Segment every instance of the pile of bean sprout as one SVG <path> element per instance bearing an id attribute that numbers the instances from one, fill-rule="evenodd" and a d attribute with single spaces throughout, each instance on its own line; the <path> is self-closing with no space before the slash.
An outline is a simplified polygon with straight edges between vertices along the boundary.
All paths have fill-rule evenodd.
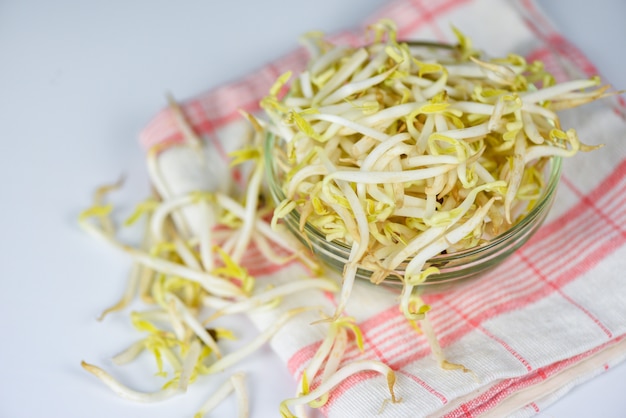
<path id="1" fill-rule="evenodd" d="M 556 111 L 593 101 L 607 94 L 597 78 L 557 83 L 539 62 L 527 63 L 522 57 L 484 58 L 458 30 L 458 41 L 445 61 L 413 54 L 408 44 L 398 41 L 393 22 L 382 20 L 369 28 L 373 38 L 365 47 L 336 46 L 313 34 L 304 38 L 312 58 L 305 70 L 291 80 L 291 73 L 281 76 L 261 103 L 266 118 L 244 113 L 255 133 L 248 145 L 232 154 L 234 164 L 246 163 L 251 167 L 246 188 L 240 197 L 217 191 L 202 190 L 174 197 L 162 193 L 165 174 L 160 171 L 158 156 L 168 146 L 179 146 L 201 151 L 204 144 L 189 125 L 181 107 L 171 98 L 170 110 L 186 140 L 183 145 L 156 145 L 148 154 L 148 167 L 156 195 L 140 203 L 124 224 L 145 223 L 145 237 L 138 248 L 121 242 L 106 196 L 120 184 L 99 188 L 92 206 L 80 215 L 80 225 L 88 232 L 114 246 L 133 260 L 134 266 L 124 297 L 101 316 L 125 309 L 137 298 L 148 308 L 130 313 L 132 323 L 144 336 L 112 359 L 117 364 L 129 363 L 146 351 L 154 356 L 158 375 L 166 380 L 160 388 L 148 394 L 128 387 L 101 368 L 83 361 L 82 366 L 123 398 L 141 402 L 160 401 L 185 392 L 201 375 L 212 375 L 228 369 L 263 345 L 293 317 L 315 310 L 329 331 L 300 377 L 296 396 L 281 403 L 280 416 L 306 416 L 306 407 L 324 406 L 331 389 L 356 372 L 375 371 L 386 377 L 391 402 L 400 402 L 394 395 L 395 373 L 381 361 L 361 360 L 342 365 L 342 356 L 349 344 L 363 345 L 358 324 L 344 313 L 358 267 L 371 269 L 376 284 L 407 259 L 399 307 L 409 321 L 418 322 L 442 368 L 468 370 L 446 361 L 428 319 L 428 309 L 414 289 L 437 269 L 427 267 L 428 259 L 438 254 L 475 246 L 512 226 L 542 193 L 543 167 L 551 156 L 566 157 L 595 148 L 582 144 L 573 129 L 562 130 Z M 218 318 L 273 308 L 292 293 L 317 291 L 336 293 L 338 301 L 335 313 L 324 312 L 319 306 L 304 306 L 289 310 L 245 346 L 225 354 L 219 341 L 233 337 L 232 332 L 213 325 Z M 350 256 L 340 284 L 326 276 L 324 268 L 287 231 L 279 220 L 293 209 L 328 238 L 351 246 Z M 253 245 L 274 265 L 298 261 L 312 274 L 272 288 L 260 288 L 243 264 L 244 253 Z M 260 198 L 264 191 L 264 141 L 269 131 L 285 143 L 274 157 L 283 174 L 286 199 L 274 208 L 268 198 Z M 196 417 L 204 416 L 233 391 L 239 400 L 239 417 L 248 416 L 248 400 L 243 373 L 234 373 L 198 410 Z M 194 207 L 201 227 L 189 231 L 182 210 Z"/>

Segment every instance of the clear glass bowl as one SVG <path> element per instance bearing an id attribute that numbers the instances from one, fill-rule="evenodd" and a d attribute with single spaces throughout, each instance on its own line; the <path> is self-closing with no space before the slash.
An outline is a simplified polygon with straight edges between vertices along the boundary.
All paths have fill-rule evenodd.
<path id="1" fill-rule="evenodd" d="M 423 292 L 444 290 L 451 286 L 456 286 L 491 269 L 501 263 L 526 242 L 539 228 L 547 216 L 554 200 L 561 173 L 561 158 L 552 157 L 546 167 L 546 184 L 541 196 L 530 212 L 509 229 L 482 245 L 453 253 L 439 255 L 430 259 L 426 265 L 439 268 L 439 273 L 429 276 L 421 286 Z M 350 253 L 350 247 L 339 241 L 327 241 L 324 234 L 307 222 L 302 232 L 299 227 L 300 215 L 294 210 L 285 216 L 284 220 L 290 232 L 315 254 L 319 261 L 334 271 L 342 272 Z M 275 147 L 280 147 L 274 135 L 268 134 L 265 144 L 265 160 L 267 184 L 273 200 L 278 203 L 285 199 L 274 157 Z M 365 269 L 358 269 L 357 278 L 368 280 L 373 272 Z M 387 284 L 400 284 L 398 277 L 391 275 L 383 282 Z M 401 276 L 408 260 L 395 271 Z"/>
<path id="2" fill-rule="evenodd" d="M 480 246 L 448 254 L 441 254 L 429 260 L 427 265 L 439 268 L 439 273 L 430 275 L 421 286 L 421 291 L 440 291 L 452 286 L 456 286 L 491 269 L 502 262 L 525 243 L 539 228 L 545 219 L 552 205 L 560 178 L 562 161 L 559 157 L 552 157 L 547 165 L 544 173 L 546 185 L 541 196 L 530 212 L 509 229 Z M 300 215 L 295 209 L 284 218 L 287 227 L 302 243 L 312 251 L 323 264 L 338 272 L 342 272 L 350 253 L 350 247 L 338 241 L 327 241 L 324 234 L 307 222 L 302 232 L 299 227 Z M 269 134 L 265 141 L 266 176 L 271 195 L 275 203 L 281 202 L 285 197 L 274 157 L 275 147 L 281 147 L 273 135 Z M 411 54 L 416 57 L 437 58 L 438 62 L 446 62 L 454 59 L 458 51 L 454 45 L 423 41 L 410 41 Z M 369 280 L 372 272 L 365 269 L 358 269 L 357 278 Z M 389 284 L 402 284 L 397 276 L 391 275 L 384 280 Z M 401 276 L 409 260 L 407 260 L 395 271 Z"/>

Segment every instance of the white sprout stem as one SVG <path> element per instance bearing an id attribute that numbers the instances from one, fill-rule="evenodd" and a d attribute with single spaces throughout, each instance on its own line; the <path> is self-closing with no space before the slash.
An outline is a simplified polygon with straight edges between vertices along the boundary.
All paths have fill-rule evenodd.
<path id="1" fill-rule="evenodd" d="M 200 222 L 198 234 L 199 236 L 199 249 L 200 257 L 204 270 L 210 272 L 215 268 L 214 256 L 212 251 L 213 243 L 212 230 L 215 225 L 215 214 L 213 208 L 205 201 L 199 202 L 200 218 Z"/>
<path id="2" fill-rule="evenodd" d="M 465 78 L 469 78 L 482 79 L 485 75 L 483 69 L 474 63 L 464 63 L 462 64 L 446 64 L 445 68 L 451 78 L 456 77 Z"/>
<path id="3" fill-rule="evenodd" d="M 308 71 L 303 71 L 299 77 L 301 89 L 303 94 L 305 98 L 310 99 L 314 98 L 313 97 L 313 92 L 311 83 L 310 74 Z"/>
<path id="4" fill-rule="evenodd" d="M 158 157 L 159 153 L 165 145 L 155 145 L 148 151 L 146 160 L 149 176 L 151 181 L 161 198 L 166 199 L 170 198 L 172 194 L 170 189 L 162 177 L 160 167 L 159 169 Z M 178 212 L 173 212 L 172 217 L 178 229 L 184 237 L 189 237 L 190 235 L 188 226 L 183 216 Z"/>
<path id="5" fill-rule="evenodd" d="M 338 290 L 337 284 L 333 281 L 323 278 L 311 278 L 309 279 L 302 279 L 279 285 L 261 293 L 252 296 L 238 303 L 231 304 L 216 312 L 214 316 L 219 316 L 250 311 L 276 299 L 290 294 L 312 290 L 314 289 L 324 291 L 334 292 Z"/>
<path id="6" fill-rule="evenodd" d="M 402 247 L 399 251 L 391 256 L 383 263 L 386 269 L 391 270 L 395 269 L 410 256 L 416 253 L 440 236 L 446 230 L 447 226 L 441 226 L 437 227 L 430 227 L 408 243 L 407 245 Z"/>
<path id="7" fill-rule="evenodd" d="M 239 240 L 239 237 L 241 233 L 241 229 L 237 229 L 237 230 L 231 232 L 230 236 L 228 236 L 228 238 L 222 242 L 220 246 L 223 251 L 227 254 L 232 254 L 234 248 Z"/>
<path id="8" fill-rule="evenodd" d="M 320 380 L 322 382 L 323 382 L 335 373 L 338 369 L 346 349 L 348 340 L 347 335 L 347 331 L 343 328 L 339 328 L 333 343 L 332 348 L 328 354 Z M 316 408 L 323 406 L 328 401 L 329 393 L 326 393 L 316 400 L 309 403 L 309 406 Z M 311 376 L 312 381 L 315 376 Z"/>
<path id="9" fill-rule="evenodd" d="M 114 183 L 105 185 L 98 187 L 94 194 L 93 198 L 93 202 L 94 206 L 105 206 L 105 198 L 107 194 L 122 187 L 124 181 L 124 177 L 122 176 Z M 101 223 L 101 227 L 106 234 L 113 236 L 115 233 L 115 226 L 111 218 L 107 216 L 98 219 Z"/>
<path id="10" fill-rule="evenodd" d="M 383 47 L 376 55 L 375 55 L 365 67 L 358 72 L 354 74 L 350 81 L 355 82 L 359 82 L 366 79 L 371 77 L 371 75 L 379 69 L 387 58 L 387 55 Z"/>
<path id="11" fill-rule="evenodd" d="M 556 113 L 552 110 L 542 106 L 536 104 L 524 102 L 521 108 L 522 112 L 523 111 L 540 116 L 549 121 L 557 121 L 558 117 Z"/>
<path id="12" fill-rule="evenodd" d="M 298 389 L 298 395 L 302 394 L 301 390 L 303 389 L 303 383 L 305 376 L 309 383 L 313 380 L 331 351 L 335 339 L 339 330 L 339 328 L 331 324 L 327 332 L 325 337 L 313 356 L 309 361 L 307 366 L 299 380 L 297 387 Z"/>
<path id="13" fill-rule="evenodd" d="M 348 340 L 347 336 L 347 332 L 344 328 L 340 328 L 336 337 L 333 344 L 332 348 L 327 357 L 325 366 L 322 374 L 321 381 L 325 381 L 327 379 L 338 370 L 340 364 L 344 354 L 347 347 Z M 314 375 L 310 377 L 313 379 Z"/>
<path id="14" fill-rule="evenodd" d="M 287 106 L 295 108 L 299 110 L 303 108 L 305 108 L 311 106 L 312 102 L 313 101 L 309 98 L 299 97 L 288 97 L 284 98 L 284 104 Z"/>
<path id="15" fill-rule="evenodd" d="M 313 97 L 313 103 L 320 103 L 327 96 L 346 81 L 355 70 L 368 58 L 368 52 L 364 49 L 359 49 L 350 57 L 347 60 L 342 66 L 324 85 Z"/>
<path id="16" fill-rule="evenodd" d="M 433 83 L 429 86 L 422 89 L 421 93 L 424 98 L 429 99 L 436 95 L 445 89 L 448 77 L 447 72 L 444 70 L 439 78 Z"/>
<path id="17" fill-rule="evenodd" d="M 380 189 L 378 185 L 366 185 L 366 192 L 374 199 L 380 202 L 385 203 L 389 205 L 394 205 L 394 198 L 389 196 L 389 195 Z M 357 191 L 359 191 L 360 187 L 365 185 L 357 184 Z"/>
<path id="18" fill-rule="evenodd" d="M 181 341 L 185 339 L 186 330 L 182 320 L 178 314 L 176 307 L 176 304 L 174 300 L 170 300 L 165 303 L 167 311 L 172 328 L 177 338 Z"/>
<path id="19" fill-rule="evenodd" d="M 151 304 L 154 303 L 154 300 L 151 293 L 151 287 L 154 281 L 155 275 L 156 274 L 153 269 L 148 268 L 144 265 L 142 265 L 141 274 L 140 272 L 138 287 L 138 294 L 141 301 Z"/>
<path id="20" fill-rule="evenodd" d="M 203 306 L 214 309 L 219 310 L 229 306 L 236 303 L 221 297 L 217 297 L 209 295 L 207 295 L 202 298 L 203 302 Z"/>
<path id="21" fill-rule="evenodd" d="M 392 106 L 379 111 L 374 114 L 364 117 L 358 120 L 358 123 L 367 126 L 376 126 L 388 124 L 393 121 L 408 115 L 419 109 L 428 102 L 410 102 Z M 372 136 L 373 138 L 378 139 L 377 137 Z"/>
<path id="22" fill-rule="evenodd" d="M 541 144 L 544 142 L 544 138 L 540 133 L 536 125 L 533 121 L 531 114 L 527 112 L 521 112 L 521 117 L 522 119 L 524 132 L 531 142 L 537 144 Z"/>
<path id="23" fill-rule="evenodd" d="M 535 145 L 527 147 L 524 161 L 525 165 L 535 160 L 546 157 L 550 157 L 554 156 L 559 157 L 571 157 L 579 150 L 575 149 L 571 149 L 559 148 L 553 146 L 545 145 Z"/>
<path id="24" fill-rule="evenodd" d="M 435 120 L 434 115 L 427 115 L 425 123 L 423 128 L 418 137 L 413 139 L 417 140 L 416 141 L 417 147 L 417 153 L 421 154 L 427 149 L 428 145 L 428 139 L 434 131 L 435 127 Z"/>
<path id="25" fill-rule="evenodd" d="M 350 129 L 363 135 L 371 137 L 379 141 L 384 141 L 388 139 L 389 135 L 365 125 L 353 121 L 340 116 L 328 114 L 312 114 L 307 116 L 312 119 L 321 120 L 327 121 Z"/>
<path id="26" fill-rule="evenodd" d="M 444 131 L 440 131 L 438 132 L 450 138 L 457 139 L 457 140 L 464 139 L 468 139 L 473 138 L 480 137 L 487 134 L 491 131 L 493 127 L 489 126 L 488 122 L 481 124 L 477 125 L 466 128 L 455 129 L 451 129 Z"/>
<path id="27" fill-rule="evenodd" d="M 261 219 L 257 218 L 255 225 L 256 230 L 281 248 L 286 250 L 290 253 L 294 253 L 298 254 L 298 258 L 308 267 L 313 270 L 318 270 L 318 264 L 303 254 L 298 249 L 302 247 L 295 245 L 295 242 L 288 233 L 282 234 L 276 233 L 269 224 Z M 226 195 L 218 192 L 216 195 L 218 202 L 222 207 L 241 219 L 245 214 L 245 210 L 238 202 Z"/>
<path id="28" fill-rule="evenodd" d="M 137 261 L 155 270 L 165 274 L 178 276 L 200 284 L 207 292 L 220 296 L 227 297 L 234 297 L 241 296 L 245 293 L 239 287 L 225 279 L 212 275 L 206 272 L 194 270 L 176 263 L 154 257 L 146 253 L 127 246 L 122 246 L 124 251 L 130 254 Z"/>
<path id="29" fill-rule="evenodd" d="M 350 297 L 358 267 L 358 259 L 356 259 L 356 255 L 361 251 L 361 245 L 355 241 L 352 245 L 348 261 L 344 267 L 342 278 L 341 290 L 333 318 L 331 319 L 335 320 L 341 316 Z"/>
<path id="30" fill-rule="evenodd" d="M 369 171 L 374 165 L 379 158 L 393 147 L 397 146 L 398 144 L 411 138 L 411 137 L 407 132 L 395 135 L 391 137 L 387 140 L 377 145 L 366 157 L 363 161 L 360 168 L 361 171 Z"/>
<path id="31" fill-rule="evenodd" d="M 509 172 L 507 189 L 504 198 L 505 219 L 510 225 L 512 222 L 511 211 L 512 205 L 516 197 L 522 178 L 524 172 L 525 164 L 526 138 L 522 132 L 518 132 L 515 143 L 511 169 Z"/>
<path id="32" fill-rule="evenodd" d="M 103 239 L 110 244 L 128 254 L 137 262 L 143 264 L 151 269 L 165 274 L 178 276 L 199 283 L 203 288 L 209 292 L 220 296 L 231 297 L 242 296 L 243 292 L 239 287 L 224 279 L 217 277 L 205 272 L 194 270 L 179 264 L 155 257 L 145 252 L 121 243 L 103 233 L 102 231 L 86 221 L 81 221 L 80 224 L 87 232 L 101 239 Z"/>
<path id="33" fill-rule="evenodd" d="M 241 372 L 233 375 L 227 380 L 215 391 L 211 395 L 194 415 L 194 418 L 201 418 L 221 404 L 235 389 L 236 382 L 232 379 L 238 380 L 239 379 L 243 380 L 246 376 Z M 239 411 L 247 410 L 247 399 L 242 400 L 246 405 L 241 405 Z"/>
<path id="34" fill-rule="evenodd" d="M 244 373 L 237 373 L 230 377 L 232 382 L 237 399 L 238 407 L 238 418 L 245 418 L 249 417 L 249 397 L 247 389 L 245 383 L 245 377 Z"/>
<path id="35" fill-rule="evenodd" d="M 134 297 L 137 291 L 141 274 L 143 267 L 138 263 L 133 263 L 132 265 L 130 274 L 127 283 L 126 288 L 122 296 L 118 302 L 103 311 L 98 318 L 99 321 L 103 320 L 109 313 L 120 310 L 128 306 Z"/>
<path id="36" fill-rule="evenodd" d="M 296 308 L 286 312 L 271 325 L 255 337 L 248 345 L 230 353 L 208 366 L 208 373 L 216 373 L 224 370 L 240 361 L 254 352 L 273 337 L 287 322 L 295 316 L 303 312 L 318 309 L 318 306 L 308 306 L 306 307 Z"/>
<path id="37" fill-rule="evenodd" d="M 129 363 L 135 359 L 144 351 L 145 347 L 145 338 L 132 344 L 127 348 L 113 357 L 112 360 L 116 365 L 123 365 Z"/>
<path id="38" fill-rule="evenodd" d="M 180 313 L 181 319 L 196 335 L 203 343 L 213 351 L 218 359 L 222 358 L 222 353 L 215 340 L 196 317 L 191 312 L 182 301 L 172 294 L 168 294 L 166 297 L 174 301 L 176 306 L 176 310 Z"/>
<path id="39" fill-rule="evenodd" d="M 125 399 L 133 401 L 146 403 L 163 401 L 181 393 L 183 393 L 177 388 L 168 388 L 152 392 L 142 392 L 131 389 L 114 378 L 104 370 L 96 366 L 83 361 L 81 365 L 84 369 L 94 375 L 114 392 L 119 396 Z"/>
<path id="40" fill-rule="evenodd" d="M 201 162 L 205 162 L 203 150 L 203 143 L 201 139 L 192 128 L 182 108 L 171 94 L 167 94 L 166 97 L 175 122 L 182 133 L 185 141 L 197 154 L 200 158 Z"/>
<path id="41" fill-rule="evenodd" d="M 154 211 L 151 217 L 150 224 L 150 229 L 153 236 L 157 241 L 165 241 L 165 230 L 166 220 L 168 216 L 173 215 L 174 211 L 178 208 L 192 204 L 194 200 L 191 194 L 186 194 L 163 201 Z"/>
<path id="42" fill-rule="evenodd" d="M 289 410 L 289 406 L 296 405 L 307 404 L 321 397 L 326 393 L 330 392 L 333 388 L 351 376 L 358 373 L 366 371 L 372 371 L 380 373 L 387 378 L 387 383 L 391 396 L 392 402 L 397 402 L 393 389 L 395 382 L 395 375 L 392 369 L 388 366 L 381 362 L 373 360 L 363 360 L 349 363 L 338 370 L 314 390 L 305 395 L 285 400 L 281 404 L 281 412 L 284 417 L 295 417 Z"/>
<path id="43" fill-rule="evenodd" d="M 136 293 L 141 295 L 142 284 L 145 280 L 144 278 L 150 275 L 149 269 L 139 263 L 133 263 L 125 291 L 120 300 L 114 305 L 104 310 L 98 319 L 102 321 L 107 314 L 124 308 L 129 305 Z M 144 229 L 140 248 L 145 249 L 149 248 L 152 238 L 149 228 L 147 227 Z M 147 223 L 149 224 L 152 215 L 149 213 Z"/>
<path id="44" fill-rule="evenodd" d="M 478 177 L 480 179 L 485 183 L 491 183 L 496 181 L 496 180 L 490 172 L 486 169 L 485 169 L 483 165 L 479 163 L 475 163 L 472 167 L 473 168 L 475 173 Z"/>
<path id="45" fill-rule="evenodd" d="M 338 102 L 356 93 L 360 92 L 380 83 L 387 79 L 395 70 L 395 67 L 376 76 L 366 79 L 349 83 L 342 86 L 326 97 L 321 104 L 325 105 Z"/>
<path id="46" fill-rule="evenodd" d="M 460 225 L 428 245 L 416 254 L 407 265 L 405 271 L 405 278 L 400 303 L 401 309 L 407 318 L 412 319 L 417 319 L 416 315 L 409 312 L 410 299 L 414 288 L 418 283 L 415 282 L 415 277 L 423 268 L 427 260 L 456 243 L 472 232 L 476 227 L 480 225 L 483 221 L 495 199 L 491 198 L 485 205 L 476 210 L 469 220 Z"/>
<path id="47" fill-rule="evenodd" d="M 439 166 L 420 169 L 402 171 L 368 172 L 339 170 L 331 173 L 325 177 L 324 181 L 328 181 L 332 179 L 337 180 L 342 180 L 350 182 L 368 184 L 397 183 L 403 183 L 422 180 L 446 173 L 451 170 L 456 169 L 457 165 L 453 164 L 444 164 Z"/>
<path id="48" fill-rule="evenodd" d="M 192 375 L 197 363 L 201 353 L 201 347 L 200 342 L 196 339 L 194 339 L 190 346 L 186 357 L 183 362 L 182 367 L 179 378 L 179 384 L 178 386 L 181 391 L 186 391 L 191 379 Z"/>
<path id="49" fill-rule="evenodd" d="M 500 96 L 494 106 L 494 109 L 487 124 L 488 131 L 494 131 L 501 122 L 501 120 L 506 108 L 506 101 L 504 100 L 504 96 Z"/>
<path id="50" fill-rule="evenodd" d="M 166 346 L 160 346 L 159 348 L 158 346 L 158 351 L 165 356 L 165 357 L 169 362 L 173 369 L 178 370 L 182 369 L 182 365 L 179 357 L 178 356 L 170 347 Z"/>
<path id="51" fill-rule="evenodd" d="M 338 114 L 352 113 L 355 110 L 360 111 L 354 114 L 359 116 L 363 114 L 363 108 L 368 105 L 373 105 L 376 101 L 376 95 L 365 93 L 357 98 L 339 102 L 334 104 L 320 106 L 316 109 L 321 113 Z M 330 125 L 327 121 L 323 123 Z"/>
<path id="52" fill-rule="evenodd" d="M 427 314 L 420 322 L 422 330 L 427 338 L 428 343 L 432 353 L 435 358 L 441 367 L 445 362 L 445 357 L 442 349 L 440 345 L 433 327 L 431 322 Z"/>
<path id="53" fill-rule="evenodd" d="M 408 264 L 406 268 L 406 275 L 410 276 L 420 270 L 427 260 L 449 246 L 455 244 L 468 235 L 478 226 L 483 222 L 490 208 L 495 200 L 495 198 L 491 198 L 486 204 L 477 209 L 467 221 L 457 227 L 446 233 L 444 237 L 439 238 L 433 245 L 437 245 L 437 247 L 446 246 L 436 253 L 427 256 L 425 251 L 418 253 Z"/>
<path id="54" fill-rule="evenodd" d="M 464 113 L 470 113 L 472 114 L 489 116 L 493 114 L 494 110 L 494 105 L 490 104 L 474 102 L 460 101 L 456 101 L 451 104 L 450 108 L 462 111 Z"/>
<path id="55" fill-rule="evenodd" d="M 291 179 L 288 184 L 287 194 L 287 198 L 292 199 L 297 192 L 298 187 L 306 178 L 314 176 L 325 175 L 329 172 L 326 167 L 320 164 L 316 164 L 314 165 L 310 165 L 298 171 Z"/>
<path id="56" fill-rule="evenodd" d="M 369 247 L 369 227 L 366 214 L 358 197 L 352 188 L 346 182 L 336 180 L 335 181 L 348 201 L 354 218 L 356 222 L 358 231 L 358 236 L 353 236 L 354 240 L 348 261 L 344 269 L 341 292 L 335 313 L 334 318 L 339 317 L 343 311 L 351 293 L 352 288 L 358 267 L 358 264 Z M 321 155 L 323 162 L 330 173 L 334 172 L 335 168 L 328 158 L 324 158 L 325 156 Z"/>
<path id="57" fill-rule="evenodd" d="M 347 48 L 342 46 L 336 46 L 325 53 L 317 59 L 314 62 L 309 69 L 309 73 L 314 77 L 318 75 L 321 71 L 322 72 L 335 62 L 340 59 L 344 57 L 347 50 Z"/>
<path id="58" fill-rule="evenodd" d="M 402 166 L 405 170 L 408 169 L 432 165 L 453 164 L 459 164 L 460 160 L 459 160 L 458 156 L 450 155 L 418 155 L 414 156 L 410 156 L 402 160 Z"/>
<path id="59" fill-rule="evenodd" d="M 171 233 L 173 236 L 173 242 L 177 253 L 188 268 L 199 271 L 203 270 L 202 266 L 187 244 L 181 238 L 177 233 L 175 228 L 171 228 Z"/>
<path id="60" fill-rule="evenodd" d="M 245 251 L 248 248 L 253 230 L 254 229 L 260 189 L 263 176 L 263 165 L 262 160 L 258 160 L 255 167 L 252 175 L 247 187 L 246 196 L 245 216 L 243 219 L 243 224 L 241 228 L 241 234 L 231 255 L 232 260 L 236 263 L 240 263 Z"/>
<path id="61" fill-rule="evenodd" d="M 393 210 L 392 214 L 395 216 L 400 216 L 408 218 L 424 218 L 426 214 L 426 209 L 422 207 L 414 207 L 402 206 Z"/>
<path id="62" fill-rule="evenodd" d="M 435 125 L 435 130 L 438 132 L 444 132 L 450 130 L 450 128 L 448 124 L 448 122 L 444 115 L 439 113 L 436 113 L 432 115 L 434 119 Z"/>
<path id="63" fill-rule="evenodd" d="M 595 79 L 583 79 L 577 80 L 568 81 L 534 91 L 526 92 L 520 95 L 521 99 L 526 103 L 538 103 L 557 98 L 562 94 L 574 91 L 596 86 L 599 84 L 599 80 Z"/>
<path id="64" fill-rule="evenodd" d="M 298 258 L 298 253 L 292 253 L 286 256 L 282 256 L 276 253 L 269 243 L 265 236 L 257 232 L 253 234 L 252 239 L 255 246 L 266 259 L 273 264 L 279 266 L 284 265 Z"/>

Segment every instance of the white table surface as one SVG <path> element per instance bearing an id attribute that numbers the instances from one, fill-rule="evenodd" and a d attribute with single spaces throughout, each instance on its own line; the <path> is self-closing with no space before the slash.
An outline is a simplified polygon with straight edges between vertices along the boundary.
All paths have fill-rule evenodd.
<path id="1" fill-rule="evenodd" d="M 76 225 L 77 213 L 89 204 L 93 187 L 126 174 L 126 184 L 115 200 L 131 204 L 147 196 L 147 177 L 140 148 L 136 140 L 139 130 L 164 103 L 165 90 L 182 99 L 249 73 L 266 61 L 278 57 L 295 47 L 298 34 L 315 28 L 330 32 L 355 25 L 385 2 L 381 0 L 251 1 L 179 1 L 145 0 L 82 2 L 77 0 L 37 1 L 4 0 L 0 5 L 0 110 L 2 201 L 0 262 L 0 328 L 3 337 L 0 346 L 0 417 L 158 417 L 191 416 L 217 382 L 194 385 L 187 395 L 156 405 L 136 405 L 118 398 L 79 367 L 81 359 L 110 367 L 110 357 L 135 338 L 124 315 L 113 315 L 101 323 L 94 320 L 101 310 L 120 296 L 130 263 L 123 256 L 89 238 Z M 624 54 L 626 3 L 621 0 L 573 1 L 540 1 L 562 32 L 579 46 L 616 86 L 626 87 L 626 59 Z M 626 417 L 626 364 L 621 365 L 573 391 L 543 413 L 541 417 Z M 292 379 L 267 347 L 241 366 L 250 372 L 249 383 L 252 393 L 252 417 L 277 416 L 277 403 L 294 392 Z M 128 383 L 150 389 L 134 366 L 116 370 Z M 227 401 L 212 416 L 235 416 L 234 403 Z M 251 325 L 240 322 L 238 330 Z"/>

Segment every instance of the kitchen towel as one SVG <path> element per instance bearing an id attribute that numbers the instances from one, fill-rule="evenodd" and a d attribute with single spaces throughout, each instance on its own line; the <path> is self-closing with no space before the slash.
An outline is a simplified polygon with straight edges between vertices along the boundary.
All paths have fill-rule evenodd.
<path id="1" fill-rule="evenodd" d="M 320 412 L 329 417 L 504 416 L 533 416 L 574 387 L 624 360 L 626 356 L 626 283 L 623 276 L 626 269 L 626 128 L 624 100 L 619 96 L 561 113 L 563 126 L 575 127 L 582 141 L 591 144 L 605 143 L 605 148 L 564 161 L 563 176 L 551 214 L 537 234 L 498 268 L 460 288 L 423 297 L 432 308 L 429 316 L 448 360 L 471 369 L 473 373 L 441 370 L 431 353 L 425 337 L 409 325 L 398 309 L 397 290 L 358 281 L 345 311 L 355 319 L 363 334 L 364 346 L 362 353 L 351 340 L 343 360 L 378 359 L 397 371 L 396 395 L 403 401 L 380 408 L 384 399 L 389 398 L 385 377 L 372 373 L 355 374 L 335 388 Z M 514 52 L 530 60 L 541 59 L 559 81 L 595 75 L 597 69 L 570 43 L 561 36 L 532 0 L 507 1 L 495 0 L 398 0 L 387 3 L 361 27 L 327 36 L 332 42 L 361 43 L 367 25 L 386 17 L 397 22 L 399 39 L 453 41 L 452 24 L 473 40 L 474 45 L 495 57 Z M 300 48 L 236 82 L 199 95 L 181 103 L 190 124 L 206 143 L 208 164 L 200 165 L 187 148 L 175 146 L 183 138 L 170 110 L 162 110 L 145 128 L 139 137 L 146 150 L 158 144 L 173 144 L 160 153 L 158 160 L 161 183 L 156 187 L 165 199 L 196 190 L 237 190 L 243 176 L 228 169 L 228 153 L 238 148 L 250 129 L 238 110 L 258 113 L 260 100 L 281 72 L 303 70 L 308 55 Z M 292 319 L 270 342 L 292 375 L 298 379 L 325 335 L 324 325 L 311 323 L 313 318 L 303 315 Z M 247 261 L 247 266 L 261 283 L 275 284 L 306 277 L 306 270 L 296 264 L 276 267 L 259 257 Z M 332 308 L 334 301 L 321 291 L 293 295 L 275 309 L 257 313 L 251 318 L 260 330 L 267 328 L 285 310 L 299 305 L 321 304 Z M 193 226 L 193 211 L 186 213 Z"/>

